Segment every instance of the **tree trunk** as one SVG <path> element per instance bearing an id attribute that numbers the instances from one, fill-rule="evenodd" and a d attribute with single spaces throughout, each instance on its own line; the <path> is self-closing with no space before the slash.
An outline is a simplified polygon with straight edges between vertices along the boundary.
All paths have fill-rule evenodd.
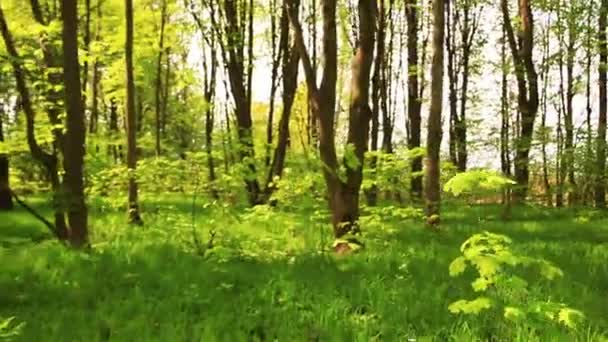
<path id="1" fill-rule="evenodd" d="M 155 151 L 157 156 L 161 156 L 161 115 L 162 83 L 162 66 L 164 50 L 165 28 L 167 13 L 167 0 L 162 0 L 161 11 L 161 20 L 159 38 L 159 47 L 157 59 L 156 72 L 155 99 Z"/>
<path id="2" fill-rule="evenodd" d="M 418 51 L 418 25 L 419 21 L 418 14 L 418 5 L 417 0 L 409 0 L 406 4 L 407 32 L 408 79 L 408 92 L 407 99 L 408 117 L 406 130 L 408 134 L 408 149 L 412 150 L 421 147 L 421 103 L 422 99 L 418 97 L 420 92 L 419 80 L 420 74 L 423 73 L 419 64 Z M 411 171 L 412 172 L 411 191 L 412 197 L 417 198 L 422 198 L 422 177 L 420 174 L 422 170 L 422 157 L 417 157 L 412 160 Z"/>
<path id="3" fill-rule="evenodd" d="M 444 18 L 445 14 L 444 9 L 445 4 L 443 0 L 433 0 L 433 16 L 434 20 L 433 35 L 433 56 L 431 68 L 431 102 L 428 122 L 427 141 L 427 156 L 425 178 L 425 197 L 427 222 L 430 226 L 439 224 L 439 211 L 441 194 L 440 181 L 440 151 L 442 136 L 442 113 L 443 91 L 444 40 L 445 34 Z"/>
<path id="4" fill-rule="evenodd" d="M 223 4 L 223 15 L 226 21 L 225 34 L 225 42 L 222 42 L 222 50 L 228 74 L 232 96 L 234 100 L 235 106 L 237 129 L 237 133 L 239 140 L 239 159 L 247 165 L 247 173 L 244 177 L 250 205 L 259 204 L 261 199 L 260 190 L 255 163 L 255 155 L 252 131 L 251 100 L 251 85 L 253 66 L 253 11 L 252 4 L 237 4 L 235 0 L 225 0 Z M 245 58 L 245 47 L 247 47 L 248 62 L 246 69 Z M 244 35 L 247 30 L 248 34 Z"/>
<path id="5" fill-rule="evenodd" d="M 298 66 L 300 57 L 295 44 L 290 48 L 289 45 L 289 16 L 297 17 L 299 12 L 298 9 L 300 4 L 299 0 L 294 0 L 290 9 L 284 7 L 281 18 L 280 49 L 282 49 L 282 64 L 283 86 L 282 97 L 283 107 L 279 124 L 279 132 L 277 144 L 272 160 L 266 183 L 267 198 L 276 187 L 269 184 L 273 183 L 275 177 L 281 177 L 284 169 L 286 154 L 290 139 L 289 123 L 297 89 L 298 81 Z M 291 14 L 286 13 L 289 10 Z"/>
<path id="6" fill-rule="evenodd" d="M 0 154 L 0 211 L 10 210 L 13 209 L 13 204 L 11 192 L 10 187 L 10 172 L 8 155 L 4 154 Z M 5 115 L 3 106 L 0 105 L 0 142 L 4 142 L 4 115 Z"/>
<path id="7" fill-rule="evenodd" d="M 86 131 L 84 109 L 81 93 L 80 72 L 78 53 L 77 0 L 63 0 L 62 5 L 62 11 L 63 31 L 62 35 L 63 49 L 63 64 L 65 91 L 65 100 L 67 116 L 66 120 L 65 149 L 64 156 L 65 174 L 64 178 L 65 194 L 67 202 L 67 215 L 70 232 L 69 240 L 72 246 L 79 247 L 85 246 L 88 242 L 88 216 L 84 190 L 84 172 L 85 140 Z"/>
<path id="8" fill-rule="evenodd" d="M 353 60 L 353 67 L 351 101 L 349 123 L 348 142 L 352 148 L 346 148 L 354 152 L 354 156 L 345 156 L 347 175 L 346 183 L 338 176 L 339 169 L 335 144 L 335 117 L 337 70 L 337 59 L 336 0 L 323 0 L 321 4 L 323 17 L 323 52 L 325 63 L 320 87 L 317 87 L 315 73 L 309 54 L 306 50 L 301 27 L 297 17 L 290 15 L 296 38 L 296 45 L 301 56 L 311 100 L 313 115 L 319 118 L 319 148 L 321 160 L 324 164 L 322 171 L 327 186 L 329 207 L 331 212 L 335 238 L 339 238 L 351 232 L 358 233 L 359 194 L 362 177 L 363 156 L 367 147 L 370 116 L 369 99 L 369 87 L 371 68 L 373 60 L 376 2 L 372 1 L 359 0 L 360 44 Z M 289 4 L 293 9 L 293 1 Z"/>
<path id="9" fill-rule="evenodd" d="M 608 104 L 607 88 L 608 68 L 608 47 L 606 31 L 607 27 L 608 5 L 608 0 L 601 0 L 599 19 L 599 31 L 598 36 L 600 55 L 599 72 L 599 113 L 597 143 L 597 173 L 595 195 L 595 205 L 599 208 L 606 208 L 606 192 L 605 188 L 606 176 L 606 131 Z"/>
<path id="10" fill-rule="evenodd" d="M 372 98 L 371 121 L 371 144 L 370 148 L 372 152 L 377 152 L 379 148 L 379 132 L 381 105 L 381 99 L 382 87 L 387 86 L 383 81 L 383 74 L 385 71 L 385 58 L 386 14 L 384 4 L 385 0 L 380 0 L 379 5 L 379 9 L 377 25 L 378 29 L 376 43 L 376 54 L 374 62 L 374 72 L 372 78 Z M 366 198 L 368 206 L 376 206 L 378 199 L 378 187 L 374 184 L 371 188 L 366 190 Z M 370 161 L 370 168 L 372 172 L 372 176 L 375 182 L 377 175 L 377 156 L 373 155 Z"/>
<path id="11" fill-rule="evenodd" d="M 506 44 L 507 46 L 506 37 L 506 33 L 503 27 L 503 33 L 501 51 L 501 71 L 502 75 L 501 84 L 501 139 L 500 143 L 501 153 L 501 168 L 502 172 L 505 176 L 510 177 L 511 173 L 510 146 L 510 112 L 508 88 L 508 74 L 507 67 Z"/>
<path id="12" fill-rule="evenodd" d="M 358 8 L 359 18 L 359 44 L 352 62 L 351 88 L 347 145 L 354 147 L 354 157 L 356 157 L 356 163 L 349 162 L 349 156 L 345 154 L 345 160 L 347 180 L 343 192 L 347 200 L 345 204 L 352 206 L 341 219 L 340 223 L 356 224 L 359 214 L 359 195 L 363 177 L 364 157 L 368 148 L 370 123 L 372 113 L 369 104 L 370 93 L 369 95 L 371 71 L 374 57 L 376 18 L 376 1 L 364 0 L 359 0 Z M 349 227 L 345 233 L 353 229 Z M 346 154 L 350 153 L 347 148 Z"/>
<path id="13" fill-rule="evenodd" d="M 515 180 L 517 184 L 514 194 L 517 201 L 524 201 L 527 195 L 529 179 L 529 155 L 532 143 L 534 128 L 534 122 L 537 115 L 539 103 L 537 76 L 533 60 L 534 34 L 533 30 L 534 24 L 530 0 L 519 0 L 519 21 L 517 39 L 511 21 L 507 0 L 501 0 L 501 6 L 503 17 L 503 22 L 515 67 L 515 74 L 517 79 L 518 97 L 518 110 L 521 120 L 515 158 Z"/>
<path id="14" fill-rule="evenodd" d="M 52 200 L 54 211 L 55 224 L 53 234 L 61 241 L 67 240 L 69 234 L 62 209 L 59 204 L 60 203 L 59 194 L 60 182 L 58 172 L 58 162 L 56 153 L 47 153 L 38 143 L 35 134 L 35 113 L 29 90 L 26 83 L 26 73 L 21 63 L 22 59 L 15 47 L 13 37 L 9 30 L 2 8 L 0 7 L 0 30 L 8 53 L 11 58 L 10 61 L 14 74 L 17 90 L 20 96 L 22 109 L 25 114 L 26 122 L 26 137 L 28 146 L 32 155 L 35 160 L 42 164 L 46 171 L 51 184 L 53 194 Z"/>
<path id="15" fill-rule="evenodd" d="M 96 134 L 98 130 L 99 118 L 99 106 L 101 74 L 101 64 L 100 60 L 96 57 L 93 64 L 92 93 L 92 101 L 90 118 L 89 127 L 89 133 Z M 102 3 L 98 3 L 97 6 L 97 12 L 96 10 L 97 18 L 95 40 L 97 42 L 101 41 Z"/>
<path id="16" fill-rule="evenodd" d="M 140 225 L 143 223 L 140 215 L 138 199 L 138 186 L 135 175 L 137 167 L 137 122 L 135 106 L 135 86 L 133 68 L 133 0 L 125 0 L 126 33 L 125 48 L 126 78 L 126 118 L 127 140 L 127 166 L 130 173 L 128 185 L 128 223 Z"/>

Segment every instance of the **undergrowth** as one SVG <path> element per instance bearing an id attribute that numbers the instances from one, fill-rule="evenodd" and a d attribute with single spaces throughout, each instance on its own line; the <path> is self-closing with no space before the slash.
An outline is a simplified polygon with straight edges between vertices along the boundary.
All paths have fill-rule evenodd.
<path id="1" fill-rule="evenodd" d="M 365 208 L 362 220 L 366 247 L 361 253 L 339 258 L 330 253 L 332 240 L 325 210 L 312 204 L 282 208 L 265 206 L 247 210 L 211 203 L 198 203 L 193 221 L 191 199 L 169 196 L 143 199 L 145 227 L 125 226 L 125 215 L 106 200 L 96 199 L 91 208 L 93 243 L 90 252 L 71 252 L 50 239 L 44 228 L 22 211 L 0 214 L 0 314 L 0 338 L 27 341 L 402 341 L 605 341 L 608 331 L 608 220 L 596 212 L 523 207 L 513 210 L 511 221 L 500 221 L 500 207 L 490 205 L 471 207 L 456 203 L 445 205 L 441 233 L 426 231 L 418 210 L 391 207 Z M 453 302 L 470 297 L 472 277 L 449 277 L 449 264 L 461 254 L 460 245 L 472 235 L 485 231 L 510 236 L 513 253 L 546 260 L 562 270 L 564 276 L 548 281 L 530 269 L 518 273 L 534 296 L 550 302 L 565 303 L 585 314 L 583 322 L 571 328 L 559 323 L 507 319 L 484 311 L 471 315 L 453 314 L 447 309 Z M 48 214 L 48 207 L 35 205 Z"/>

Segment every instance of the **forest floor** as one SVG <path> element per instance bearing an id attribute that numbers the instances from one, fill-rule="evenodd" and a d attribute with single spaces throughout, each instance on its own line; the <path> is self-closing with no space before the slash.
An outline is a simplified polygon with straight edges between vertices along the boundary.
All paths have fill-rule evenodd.
<path id="1" fill-rule="evenodd" d="M 0 213 L 0 319 L 14 317 L 8 328 L 0 326 L 0 336 L 11 328 L 23 323 L 15 340 L 26 341 L 372 341 L 469 341 L 489 339 L 531 341 L 605 341 L 608 334 L 608 219 L 593 211 L 545 209 L 531 206 L 514 208 L 512 218 L 506 222 L 499 220 L 500 208 L 489 206 L 444 205 L 443 231 L 439 233 L 427 231 L 418 220 L 391 216 L 392 207 L 376 210 L 364 232 L 365 249 L 360 253 L 339 258 L 330 252 L 332 241 L 324 212 L 307 208 L 277 210 L 267 207 L 247 211 L 209 206 L 199 209 L 193 221 L 191 200 L 168 196 L 163 201 L 157 197 L 143 201 L 145 227 L 130 227 L 124 224 L 125 214 L 98 200 L 91 206 L 92 252 L 71 252 L 52 240 L 42 226 L 21 209 L 11 213 Z M 473 317 L 454 315 L 447 310 L 448 305 L 458 299 L 476 297 L 470 286 L 472 277 L 451 278 L 448 272 L 449 263 L 460 254 L 460 245 L 471 235 L 486 230 L 512 237 L 514 248 L 528 255 L 546 258 L 564 271 L 564 277 L 550 282 L 523 272 L 532 289 L 541 299 L 566 303 L 586 314 L 586 322 L 572 332 L 556 324 L 512 323 L 503 321 L 501 312 L 486 311 Z M 194 235 L 204 248 L 209 241 L 209 229 L 216 230 L 212 250 L 196 252 Z M 35 200 L 34 205 L 48 215 L 50 210 Z"/>

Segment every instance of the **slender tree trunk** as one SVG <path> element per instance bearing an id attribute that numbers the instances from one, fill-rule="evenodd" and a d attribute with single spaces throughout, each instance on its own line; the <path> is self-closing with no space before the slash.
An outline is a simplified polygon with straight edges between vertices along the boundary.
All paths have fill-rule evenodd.
<path id="1" fill-rule="evenodd" d="M 275 105 L 276 94 L 278 87 L 279 72 L 283 51 L 281 47 L 284 36 L 282 32 L 279 33 L 279 38 L 277 41 L 277 4 L 276 0 L 270 0 L 270 10 L 271 32 L 270 30 L 272 51 L 271 56 L 272 60 L 271 75 L 271 81 L 268 117 L 266 131 L 265 166 L 270 168 L 272 159 L 272 149 L 274 134 L 274 127 Z"/>
<path id="2" fill-rule="evenodd" d="M 552 206 L 552 196 L 549 178 L 547 148 L 549 137 L 546 122 L 548 107 L 548 96 L 550 61 L 549 62 L 550 44 L 550 31 L 548 28 L 544 35 L 542 68 L 540 77 L 543 84 L 541 98 L 541 123 L 542 139 L 541 143 L 543 183 L 545 195 L 545 201 L 548 206 Z M 548 26 L 552 23 L 549 21 Z"/>
<path id="3" fill-rule="evenodd" d="M 600 4 L 599 23 L 599 29 L 598 38 L 600 51 L 599 76 L 599 113 L 597 143 L 597 158 L 596 160 L 597 174 L 595 194 L 595 205 L 599 208 L 605 208 L 606 206 L 606 152 L 606 131 L 608 104 L 607 87 L 608 51 L 608 47 L 606 31 L 607 27 L 608 5 L 608 0 L 601 0 Z"/>
<path id="4" fill-rule="evenodd" d="M 63 64 L 65 91 L 65 101 L 67 114 L 65 139 L 66 143 L 64 155 L 65 175 L 64 182 L 67 204 L 67 215 L 70 231 L 70 243 L 76 247 L 82 247 L 88 243 L 88 216 L 84 190 L 84 165 L 86 128 L 83 101 L 81 90 L 78 51 L 77 0 L 63 0 L 62 5 L 62 12 L 63 32 L 62 36 L 63 48 Z"/>
<path id="5" fill-rule="evenodd" d="M 168 105 L 170 101 L 170 97 L 169 96 L 170 92 L 171 80 L 171 50 L 168 46 L 165 51 L 165 63 L 164 78 L 162 96 L 162 102 L 160 118 L 161 122 L 160 133 L 161 139 L 165 137 L 167 131 L 168 117 Z M 187 95 L 187 88 L 184 88 L 184 92 L 181 94 L 183 98 L 182 102 L 187 103 L 186 97 Z"/>
<path id="6" fill-rule="evenodd" d="M 298 84 L 298 68 L 300 57 L 295 43 L 290 49 L 289 44 L 289 16 L 297 17 L 299 13 L 298 9 L 300 4 L 298 0 L 293 0 L 290 9 L 283 8 L 280 26 L 280 49 L 283 50 L 282 55 L 282 65 L 283 85 L 282 98 L 283 106 L 281 116 L 279 123 L 279 132 L 277 144 L 273 156 L 266 183 L 267 198 L 275 188 L 274 183 L 271 187 L 275 177 L 281 177 L 283 173 L 285 162 L 287 149 L 289 145 L 290 137 L 289 124 Z M 291 14 L 286 13 L 289 10 Z"/>
<path id="7" fill-rule="evenodd" d="M 10 176 L 9 160 L 8 155 L 4 154 L 0 154 L 0 211 L 10 210 L 13 209 L 13 204 L 10 186 Z M 3 105 L 0 104 L 0 142 L 5 142 L 4 133 L 4 120 L 5 114 Z"/>
<path id="8" fill-rule="evenodd" d="M 572 24 L 568 26 L 568 43 L 566 49 L 566 75 L 567 79 L 566 88 L 566 107 L 564 119 L 565 129 L 565 138 L 566 174 L 563 176 L 567 177 L 568 185 L 568 205 L 573 206 L 576 202 L 578 197 L 577 192 L 575 175 L 574 142 L 574 121 L 573 101 L 575 93 L 575 84 L 576 80 L 574 74 L 575 52 L 575 32 L 576 28 Z M 569 18 L 568 23 L 572 22 Z"/>
<path id="9" fill-rule="evenodd" d="M 501 83 L 501 142 L 500 146 L 501 152 L 501 170 L 504 175 L 510 177 L 511 173 L 510 146 L 510 112 L 508 88 L 508 76 L 506 47 L 507 43 L 506 38 L 506 33 L 503 27 L 503 34 L 501 48 L 501 72 L 502 76 Z"/>
<path id="10" fill-rule="evenodd" d="M 85 0 L 85 11 L 84 34 L 83 40 L 84 42 L 83 46 L 86 56 L 89 57 L 90 48 L 91 40 L 91 14 L 92 10 L 91 5 L 91 0 Z M 83 63 L 82 81 L 81 83 L 83 100 L 82 102 L 86 110 L 87 96 L 87 89 L 89 73 L 89 62 L 87 57 Z"/>
<path id="11" fill-rule="evenodd" d="M 408 79 L 408 97 L 407 101 L 408 117 L 406 130 L 408 134 L 408 148 L 411 150 L 421 147 L 421 103 L 422 99 L 419 96 L 420 91 L 419 80 L 420 74 L 423 73 L 419 64 L 418 49 L 418 26 L 419 22 L 418 13 L 419 12 L 417 0 L 408 0 L 406 4 L 407 30 Z M 412 174 L 411 189 L 412 198 L 422 198 L 422 178 L 420 174 L 422 170 L 422 157 L 417 157 L 412 160 L 411 170 Z"/>
<path id="12" fill-rule="evenodd" d="M 247 164 L 247 173 L 244 177 L 250 205 L 260 204 L 261 194 L 255 162 L 255 155 L 252 132 L 251 99 L 251 91 L 253 67 L 253 5 L 250 0 L 248 6 L 244 3 L 240 5 L 234 0 L 226 0 L 223 4 L 223 12 L 226 22 L 225 42 L 222 42 L 222 49 L 228 73 L 231 91 L 235 104 L 237 128 L 237 133 L 239 140 L 239 159 Z M 247 51 L 248 60 L 245 64 L 245 51 Z"/>
<path id="13" fill-rule="evenodd" d="M 383 80 L 383 74 L 385 71 L 385 49 L 386 23 L 385 0 L 379 0 L 379 12 L 377 18 L 377 25 L 376 54 L 374 62 L 374 72 L 372 78 L 372 89 L 371 130 L 371 144 L 370 148 L 372 152 L 377 152 L 379 147 L 379 132 L 381 105 L 381 88 L 387 86 Z M 372 206 L 377 205 L 378 197 L 378 187 L 374 184 L 371 188 L 366 190 L 367 205 Z M 370 161 L 370 168 L 372 171 L 374 181 L 377 177 L 377 165 L 378 159 L 375 154 Z"/>
<path id="14" fill-rule="evenodd" d="M 90 118 L 89 127 L 89 133 L 93 134 L 97 133 L 98 129 L 99 119 L 99 106 L 101 74 L 101 64 L 100 59 L 96 57 L 93 64 L 92 93 L 92 101 Z M 96 26 L 95 41 L 97 42 L 101 41 L 102 5 L 101 1 L 97 5 L 97 21 Z"/>
<path id="15" fill-rule="evenodd" d="M 127 147 L 127 166 L 131 174 L 129 178 L 128 195 L 128 223 L 140 225 L 143 223 L 140 214 L 138 196 L 138 186 L 135 175 L 137 167 L 137 133 L 136 129 L 137 125 L 137 121 L 135 107 L 135 86 L 133 68 L 133 0 L 125 0 L 126 33 L 125 50 L 126 76 L 126 109 Z"/>
<path id="16" fill-rule="evenodd" d="M 440 188 L 440 151 L 442 136 L 442 118 L 443 84 L 444 48 L 445 31 L 444 20 L 445 22 L 444 0 L 433 0 L 433 17 L 434 21 L 433 34 L 433 56 L 431 68 L 431 103 L 428 122 L 427 141 L 427 156 L 425 178 L 426 182 L 425 187 L 425 196 L 427 223 L 432 226 L 439 224 L 439 213 L 441 189 Z"/>
<path id="17" fill-rule="evenodd" d="M 452 1 L 447 1 L 445 6 L 446 26 L 445 42 L 447 55 L 447 65 L 448 85 L 449 95 L 448 93 L 449 111 L 449 158 L 453 165 L 458 166 L 458 156 L 457 151 L 459 148 L 458 144 L 459 142 L 456 135 L 456 127 L 458 124 L 458 93 L 457 89 L 459 82 L 459 74 L 456 66 L 457 62 L 456 41 L 455 36 L 457 31 L 456 26 L 458 8 L 452 8 Z"/>
<path id="18" fill-rule="evenodd" d="M 521 118 L 515 157 L 515 180 L 517 184 L 514 194 L 517 201 L 524 201 L 527 195 L 529 179 L 529 155 L 532 143 L 534 128 L 534 123 L 537 115 L 539 104 L 538 79 L 533 60 L 534 34 L 534 23 L 530 0 L 519 0 L 519 21 L 517 39 L 512 24 L 507 0 L 501 0 L 501 7 L 503 15 L 503 24 L 505 28 L 515 68 L 515 74 L 517 79 L 518 97 L 518 111 Z"/>
<path id="19" fill-rule="evenodd" d="M 586 81 L 586 107 L 587 145 L 587 151 L 585 167 L 585 174 L 590 175 L 594 175 L 593 166 L 593 144 L 592 121 L 591 90 L 592 85 L 591 76 L 591 70 L 593 49 L 591 43 L 592 35 L 592 26 L 587 24 L 586 37 L 586 61 L 585 65 Z M 586 205 L 593 200 L 593 182 L 586 181 L 584 189 L 584 204 Z M 592 10 L 588 10 L 588 23 L 592 23 Z M 593 1 L 590 1 L 589 7 L 593 9 Z"/>
<path id="20" fill-rule="evenodd" d="M 165 33 L 165 27 L 167 16 L 167 0 L 162 0 L 161 11 L 160 15 L 161 17 L 158 52 L 156 70 L 155 100 L 155 151 L 157 156 L 161 156 L 161 114 L 162 102 L 161 104 L 162 96 L 162 69 L 163 55 L 165 51 L 164 45 Z"/>

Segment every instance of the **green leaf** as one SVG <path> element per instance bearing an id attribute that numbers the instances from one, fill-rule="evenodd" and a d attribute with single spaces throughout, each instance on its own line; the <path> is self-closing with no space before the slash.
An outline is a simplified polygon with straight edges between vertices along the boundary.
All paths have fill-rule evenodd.
<path id="1" fill-rule="evenodd" d="M 573 329 L 583 320 L 585 316 L 581 311 L 569 308 L 562 308 L 558 313 L 558 322 L 563 324 L 567 327 Z"/>
<path id="2" fill-rule="evenodd" d="M 479 292 L 487 290 L 489 286 L 493 284 L 495 282 L 489 278 L 481 277 L 472 282 L 473 291 L 474 290 L 475 292 Z"/>
<path id="3" fill-rule="evenodd" d="M 524 318 L 526 317 L 525 312 L 518 308 L 507 306 L 509 307 L 505 307 L 504 312 L 504 317 L 509 320 L 512 321 L 520 321 Z"/>
<path id="4" fill-rule="evenodd" d="M 552 264 L 544 260 L 540 262 L 540 267 L 541 267 L 540 271 L 542 276 L 549 280 L 554 280 L 554 279 L 563 277 L 563 271 L 557 267 L 553 266 Z"/>
<path id="5" fill-rule="evenodd" d="M 489 298 L 485 297 L 480 297 L 476 299 L 471 301 L 463 300 L 459 300 L 449 305 L 448 309 L 451 313 L 458 314 L 456 313 L 473 314 L 477 314 L 484 310 L 490 309 L 492 306 L 492 302 Z"/>
<path id="6" fill-rule="evenodd" d="M 461 274 L 465 271 L 467 266 L 466 264 L 466 260 L 464 257 L 460 256 L 461 257 L 458 257 L 452 261 L 449 267 L 449 273 L 451 277 L 455 277 Z"/>

